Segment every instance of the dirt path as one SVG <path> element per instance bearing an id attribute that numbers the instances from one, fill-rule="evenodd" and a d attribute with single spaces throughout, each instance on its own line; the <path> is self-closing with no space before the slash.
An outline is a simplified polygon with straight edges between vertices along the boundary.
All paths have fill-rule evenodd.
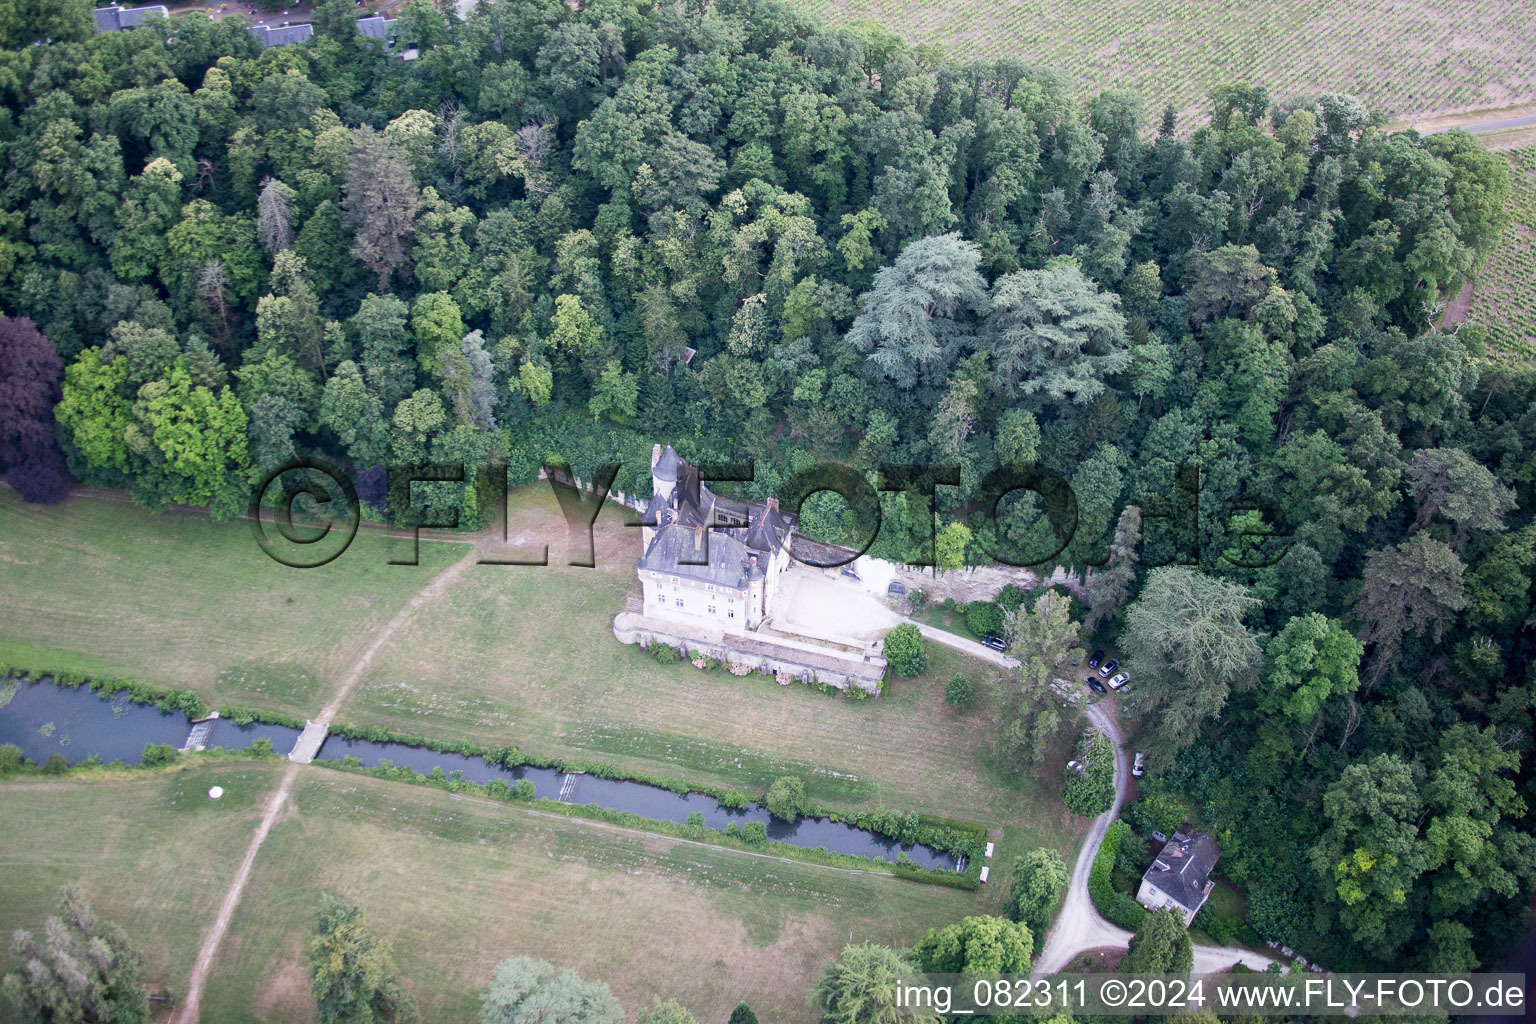
<path id="1" fill-rule="evenodd" d="M 270 798 L 266 810 L 219 910 L 218 915 L 202 945 L 189 980 L 187 994 L 175 1019 L 176 1024 L 198 1024 L 201 995 L 207 976 L 251 872 L 257 854 L 288 797 L 298 770 L 298 765 L 290 765 L 284 774 L 279 786 Z"/>
<path id="2" fill-rule="evenodd" d="M 1117 817 L 1129 793 L 1129 775 L 1127 759 L 1118 725 L 1097 701 L 1086 708 L 1086 714 L 1095 728 L 1111 739 L 1115 746 L 1115 794 L 1112 807 L 1095 819 L 1074 865 L 1065 900 L 1055 923 L 1049 932 L 1034 967 L 1036 974 L 1055 973 L 1064 969 L 1075 955 L 1084 949 L 1109 947 L 1126 948 L 1132 933 L 1108 922 L 1097 912 L 1088 893 L 1088 878 L 1093 862 L 1109 826 Z"/>
<path id="3" fill-rule="evenodd" d="M 1055 923 L 1049 932 L 1033 969 L 1035 974 L 1051 974 L 1063 971 L 1077 955 L 1090 948 L 1127 948 L 1132 933 L 1105 920 L 1096 910 L 1088 893 L 1088 879 L 1093 863 L 1109 826 L 1117 817 L 1128 796 L 1130 783 L 1129 759 L 1118 724 L 1099 701 L 1085 709 L 1090 722 L 1115 744 L 1115 797 L 1111 808 L 1096 819 L 1075 862 L 1065 900 Z M 1241 947 L 1217 947 L 1197 944 L 1194 948 L 1194 973 L 1215 973 L 1241 962 L 1255 971 L 1263 971 L 1273 962 L 1270 958 Z"/>
<path id="4" fill-rule="evenodd" d="M 1473 134 L 1485 136 L 1481 141 L 1488 149 L 1496 151 L 1519 147 L 1536 142 L 1536 103 L 1506 108 L 1498 108 L 1412 120 L 1395 121 L 1388 126 L 1389 130 L 1415 129 L 1424 136 L 1459 128 Z"/>
<path id="5" fill-rule="evenodd" d="M 175 1018 L 176 1024 L 198 1024 L 201 994 L 209 972 L 248 880 L 256 856 L 290 793 L 299 765 L 289 765 L 272 797 L 220 908 L 219 914 L 204 940 L 189 980 L 187 994 Z M 336 692 L 314 721 L 327 727 L 382 645 L 408 622 L 420 607 L 439 596 L 445 588 L 479 560 L 488 541 L 477 541 L 464 557 L 438 574 L 420 591 L 380 630 L 366 649 L 343 674 Z"/>

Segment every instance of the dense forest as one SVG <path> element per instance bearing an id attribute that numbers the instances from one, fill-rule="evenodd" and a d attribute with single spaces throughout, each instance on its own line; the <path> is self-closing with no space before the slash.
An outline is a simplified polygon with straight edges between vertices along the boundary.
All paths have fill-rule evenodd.
<path id="1" fill-rule="evenodd" d="M 516 481 L 561 458 L 582 476 L 618 461 L 618 488 L 647 494 L 650 444 L 667 441 L 693 461 L 755 463 L 744 492 L 763 497 L 812 464 L 957 466 L 961 486 L 888 493 L 877 552 L 916 561 L 934 544 L 947 568 L 1062 547 L 1060 510 L 1019 491 L 993 516 L 973 498 L 990 472 L 1041 465 L 1071 481 L 1077 522 L 1057 560 L 1088 576 L 1086 614 L 1101 641 L 1117 638 L 1140 678 L 1128 701 L 1154 762 L 1132 821 L 1194 821 L 1217 834 L 1255 930 L 1334 967 L 1490 963 L 1521 920 L 1535 874 L 1530 582 L 1536 557 L 1536 373 L 1485 358 L 1476 329 L 1437 329 L 1441 307 L 1500 236 L 1507 170 L 1463 133 L 1393 133 L 1351 96 L 1272 97 L 1258 85 L 1219 88 L 1198 128 L 1118 91 L 1078 103 L 1052 71 L 1014 62 L 964 63 L 871 29 L 827 28 L 772 0 L 484 2 L 466 21 L 412 0 L 395 29 L 421 56 L 407 63 L 355 33 L 352 0 L 325 0 L 311 43 L 261 50 L 238 15 L 93 35 L 83 6 L 0 17 L 0 156 L 6 168 L 0 224 L 0 465 L 29 500 L 57 500 L 70 479 L 129 490 L 144 505 L 198 504 L 225 518 L 244 510 L 258 474 L 306 454 L 354 466 L 365 501 L 390 516 L 383 466 L 427 461 L 510 466 Z M 805 506 L 806 532 L 836 541 L 858 534 L 851 511 L 824 493 Z M 438 487 L 427 500 L 481 523 L 493 501 L 483 482 Z"/>

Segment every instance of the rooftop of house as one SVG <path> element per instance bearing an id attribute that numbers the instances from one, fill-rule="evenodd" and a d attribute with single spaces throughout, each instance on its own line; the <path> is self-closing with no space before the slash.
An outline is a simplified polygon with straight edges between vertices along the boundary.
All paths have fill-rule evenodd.
<path id="1" fill-rule="evenodd" d="M 379 15 L 375 15 L 358 19 L 356 23 L 358 32 L 371 39 L 386 40 L 389 26 L 393 25 L 396 19 L 388 19 Z"/>
<path id="2" fill-rule="evenodd" d="M 112 5 L 92 10 L 97 32 L 114 31 L 135 27 L 145 22 L 150 16 L 169 17 L 168 7 L 161 5 L 152 5 L 133 8 L 124 8 L 119 5 Z"/>
<path id="3" fill-rule="evenodd" d="M 797 517 L 779 511 L 775 498 L 763 503 L 737 502 L 718 496 L 701 481 L 698 472 L 669 446 L 655 454 L 651 473 L 656 484 L 672 484 L 670 501 L 658 492 L 647 504 L 641 522 L 657 528 L 640 561 L 639 569 L 663 572 L 739 589 L 766 569 L 768 561 L 791 541 Z"/>
<path id="4" fill-rule="evenodd" d="M 1211 887 L 1210 875 L 1221 855 L 1221 850 L 1209 834 L 1192 829 L 1189 833 L 1177 832 L 1169 839 L 1142 877 L 1188 910 L 1195 910 L 1202 904 Z"/>
<path id="5" fill-rule="evenodd" d="M 272 27 L 260 25 L 252 26 L 250 32 L 266 47 L 304 43 L 313 36 L 313 25 L 308 23 L 302 23 Z"/>

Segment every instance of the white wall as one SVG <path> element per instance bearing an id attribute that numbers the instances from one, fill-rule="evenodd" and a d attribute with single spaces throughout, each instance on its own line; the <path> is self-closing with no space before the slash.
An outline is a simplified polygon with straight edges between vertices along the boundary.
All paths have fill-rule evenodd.
<path id="1" fill-rule="evenodd" d="M 705 623 L 722 630 L 740 632 L 747 628 L 747 611 L 744 592 L 707 584 L 694 582 L 647 571 L 641 571 L 645 613 L 648 617 L 681 619 Z"/>

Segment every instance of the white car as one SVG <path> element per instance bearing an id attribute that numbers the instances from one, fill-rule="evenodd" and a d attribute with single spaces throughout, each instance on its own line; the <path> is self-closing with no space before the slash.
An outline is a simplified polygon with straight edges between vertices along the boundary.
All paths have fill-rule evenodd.
<path id="1" fill-rule="evenodd" d="M 1126 673 L 1120 672 L 1110 679 L 1108 684 L 1112 690 L 1119 690 L 1126 686 L 1129 680 Z"/>
<path id="2" fill-rule="evenodd" d="M 1085 772 L 1085 767 L 1079 760 L 1070 760 L 1066 766 L 1068 770 L 1078 774 Z"/>
<path id="3" fill-rule="evenodd" d="M 1143 777 L 1145 773 L 1145 755 L 1141 752 L 1136 752 L 1134 759 L 1131 774 L 1137 778 Z"/>

